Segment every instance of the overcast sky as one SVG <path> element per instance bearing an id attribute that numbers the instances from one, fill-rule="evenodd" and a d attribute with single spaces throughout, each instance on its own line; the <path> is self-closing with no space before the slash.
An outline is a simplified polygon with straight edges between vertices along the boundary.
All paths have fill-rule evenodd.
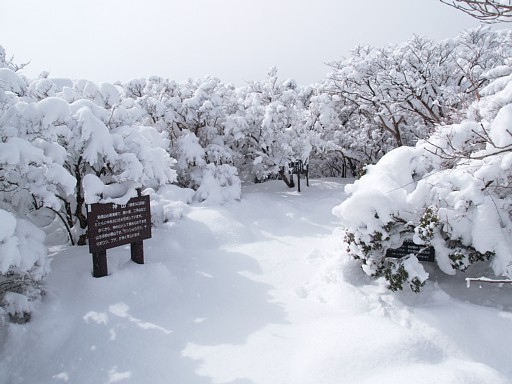
<path id="1" fill-rule="evenodd" d="M 303 85 L 321 81 L 330 70 L 323 63 L 349 55 L 350 49 L 359 44 L 381 45 L 404 42 L 415 34 L 439 40 L 456 36 L 460 31 L 479 26 L 476 20 L 435 0 L 176 0 L 3 0 L 0 5 L 0 44 L 16 62 L 32 61 L 23 73 L 32 78 L 45 69 L 55 77 L 83 78 L 99 82 L 125 81 L 134 78 L 155 75 L 180 81 L 190 77 L 218 76 L 223 81 L 243 85 L 244 81 L 262 79 L 270 66 L 278 66 L 280 78 L 293 78 Z"/>

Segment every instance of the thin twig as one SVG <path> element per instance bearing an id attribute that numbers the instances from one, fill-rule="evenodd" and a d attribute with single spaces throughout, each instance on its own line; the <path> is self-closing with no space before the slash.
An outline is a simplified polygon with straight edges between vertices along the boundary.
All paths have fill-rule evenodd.
<path id="1" fill-rule="evenodd" d="M 512 284 L 512 280 L 506 279 L 502 279 L 496 280 L 483 277 L 479 278 L 466 278 L 467 286 L 469 288 L 471 284 L 471 282 L 492 283 L 497 284 Z"/>

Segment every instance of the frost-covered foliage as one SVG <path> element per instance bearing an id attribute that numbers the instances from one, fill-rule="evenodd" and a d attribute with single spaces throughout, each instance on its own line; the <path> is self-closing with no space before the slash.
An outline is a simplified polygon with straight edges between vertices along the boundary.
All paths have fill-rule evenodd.
<path id="1" fill-rule="evenodd" d="M 450 274 L 466 269 L 475 262 L 487 262 L 495 275 L 512 278 L 512 200 L 509 193 L 512 179 L 512 68 L 509 64 L 484 73 L 482 77 L 492 82 L 480 91 L 482 97 L 471 106 L 467 120 L 459 124 L 440 125 L 429 138 L 421 141 L 414 147 L 403 147 L 386 154 L 375 166 L 369 166 L 366 175 L 346 189 L 352 196 L 333 211 L 346 225 L 346 240 L 350 255 L 361 260 L 363 269 L 368 275 L 385 276 L 391 289 L 400 289 L 405 281 L 417 292 L 428 276 L 413 256 L 391 264 L 385 257 L 386 249 L 399 247 L 405 239 L 412 239 L 415 243 L 434 246 L 437 264 L 443 272 Z"/>

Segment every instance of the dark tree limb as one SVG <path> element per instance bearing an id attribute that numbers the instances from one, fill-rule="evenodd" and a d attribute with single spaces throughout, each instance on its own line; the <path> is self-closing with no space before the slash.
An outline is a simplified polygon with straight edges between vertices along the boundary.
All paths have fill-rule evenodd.
<path id="1" fill-rule="evenodd" d="M 440 0 L 441 2 L 465 13 L 485 23 L 512 22 L 512 0 Z"/>

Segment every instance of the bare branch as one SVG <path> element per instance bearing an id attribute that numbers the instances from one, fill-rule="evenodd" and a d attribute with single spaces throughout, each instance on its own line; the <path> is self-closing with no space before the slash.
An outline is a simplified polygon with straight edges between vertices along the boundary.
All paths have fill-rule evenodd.
<path id="1" fill-rule="evenodd" d="M 465 13 L 485 23 L 512 22 L 512 0 L 440 0 L 441 2 Z"/>

